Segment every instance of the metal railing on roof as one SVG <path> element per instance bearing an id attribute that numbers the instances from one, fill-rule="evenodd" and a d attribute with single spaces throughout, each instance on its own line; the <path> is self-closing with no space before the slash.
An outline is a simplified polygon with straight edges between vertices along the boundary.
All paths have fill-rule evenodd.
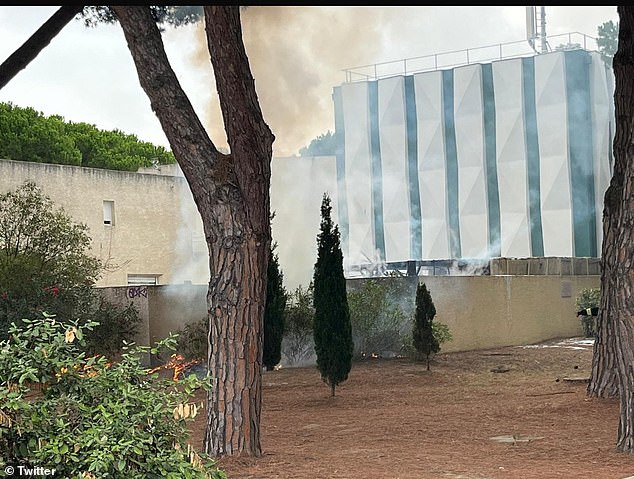
<path id="1" fill-rule="evenodd" d="M 514 42 L 502 43 L 467 49 L 451 51 L 355 67 L 343 70 L 346 75 L 346 83 L 361 81 L 376 80 L 382 78 L 401 75 L 409 75 L 422 72 L 453 68 L 474 63 L 487 63 L 498 60 L 530 56 L 541 54 L 529 44 L 528 39 Z M 598 51 L 597 38 L 578 32 L 546 36 L 546 43 L 551 51 L 578 49 Z M 536 44 L 541 41 L 539 37 L 534 39 Z"/>

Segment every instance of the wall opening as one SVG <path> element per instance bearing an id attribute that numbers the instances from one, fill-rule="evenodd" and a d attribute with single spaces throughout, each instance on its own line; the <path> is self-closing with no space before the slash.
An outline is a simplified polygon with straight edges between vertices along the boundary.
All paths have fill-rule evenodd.
<path id="1" fill-rule="evenodd" d="M 115 217 L 114 212 L 114 201 L 110 200 L 103 200 L 103 221 L 104 225 L 108 225 L 113 226 Z"/>
<path id="2" fill-rule="evenodd" d="M 159 274 L 128 274 L 127 279 L 128 285 L 159 285 Z"/>

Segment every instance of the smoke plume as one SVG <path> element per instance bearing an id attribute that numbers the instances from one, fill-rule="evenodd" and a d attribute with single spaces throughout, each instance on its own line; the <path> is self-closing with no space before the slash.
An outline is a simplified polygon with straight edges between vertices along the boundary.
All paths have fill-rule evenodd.
<path id="1" fill-rule="evenodd" d="M 382 9 L 325 7 L 246 7 L 242 12 L 243 37 L 264 118 L 276 137 L 273 147 L 275 157 L 293 156 L 314 138 L 331 130 L 334 134 L 334 115 L 331 89 L 345 81 L 344 69 L 375 62 L 383 44 L 381 25 L 390 23 L 390 19 L 398 14 L 398 9 Z M 218 147 L 227 147 L 217 94 L 214 92 L 210 103 L 202 114 L 203 121 L 211 137 Z M 209 68 L 209 57 L 202 21 L 198 25 L 196 54 L 192 57 L 193 66 Z"/>

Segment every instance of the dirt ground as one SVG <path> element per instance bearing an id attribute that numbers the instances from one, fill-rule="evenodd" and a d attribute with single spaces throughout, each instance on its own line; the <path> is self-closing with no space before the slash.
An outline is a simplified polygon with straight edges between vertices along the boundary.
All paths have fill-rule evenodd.
<path id="1" fill-rule="evenodd" d="M 437 354 L 429 373 L 424 364 L 405 359 L 369 360 L 354 363 L 348 380 L 340 385 L 334 399 L 315 367 L 283 369 L 264 373 L 261 430 L 263 456 L 259 458 L 224 458 L 218 462 L 231 479 L 299 479 L 328 478 L 355 479 L 366 478 L 389 479 L 623 479 L 634 475 L 634 455 L 619 453 L 615 449 L 619 411 L 618 401 L 586 398 L 586 382 L 571 382 L 563 378 L 588 378 L 591 369 L 592 345 L 580 339 L 553 341 L 532 347 L 512 347 L 481 351 Z M 201 445 L 206 416 L 202 414 L 197 417 L 192 439 Z"/>

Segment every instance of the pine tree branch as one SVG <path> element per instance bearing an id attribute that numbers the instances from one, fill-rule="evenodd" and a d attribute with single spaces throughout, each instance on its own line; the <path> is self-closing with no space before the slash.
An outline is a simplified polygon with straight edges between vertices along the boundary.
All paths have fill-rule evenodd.
<path id="1" fill-rule="evenodd" d="M 0 89 L 4 87 L 7 83 L 29 64 L 75 16 L 83 10 L 83 6 L 79 5 L 62 6 L 20 47 L 3 62 L 0 66 Z"/>

